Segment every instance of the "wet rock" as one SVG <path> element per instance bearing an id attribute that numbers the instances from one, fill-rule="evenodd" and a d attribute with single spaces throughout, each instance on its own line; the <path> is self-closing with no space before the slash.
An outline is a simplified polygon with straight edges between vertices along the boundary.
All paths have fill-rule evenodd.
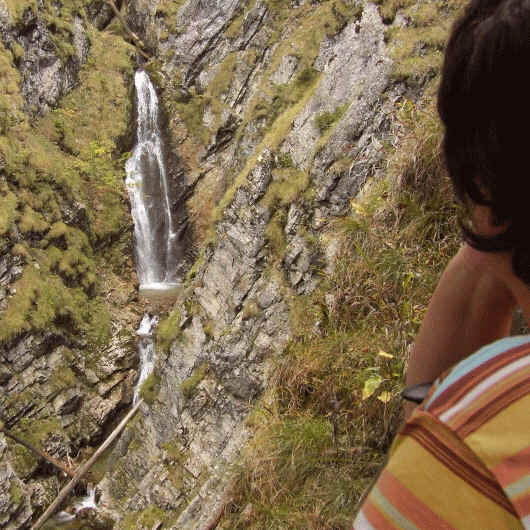
<path id="1" fill-rule="evenodd" d="M 284 231 L 287 236 L 295 235 L 300 224 L 304 215 L 304 211 L 300 206 L 293 202 L 290 207 L 288 212 L 286 225 Z"/>
<path id="2" fill-rule="evenodd" d="M 247 295 L 258 276 L 256 268 L 257 257 L 264 244 L 264 230 L 269 217 L 268 210 L 258 205 L 258 201 L 263 195 L 271 178 L 271 164 L 270 155 L 264 154 L 261 163 L 248 175 L 248 185 L 237 190 L 232 202 L 226 211 L 225 218 L 218 226 L 218 241 L 215 249 L 201 278 L 202 286 L 196 289 L 199 301 L 211 318 L 216 320 L 217 327 L 228 324 L 233 320 L 243 300 Z"/>
<path id="3" fill-rule="evenodd" d="M 83 521 L 83 527 L 89 528 L 92 530 L 110 530 L 114 527 L 115 521 L 110 517 L 104 514 L 100 513 L 97 509 L 89 508 L 83 508 L 76 513 L 76 518 Z"/>
<path id="4" fill-rule="evenodd" d="M 64 202 L 61 206 L 61 211 L 64 222 L 68 224 L 76 227 L 80 229 L 86 233 L 89 233 L 90 228 L 90 224 L 88 216 L 85 205 L 79 202 L 75 202 L 70 205 Z"/>
<path id="5" fill-rule="evenodd" d="M 42 115 L 57 105 L 60 98 L 75 86 L 77 75 L 81 66 L 86 60 L 89 47 L 88 41 L 81 17 L 74 17 L 72 25 L 72 48 L 75 53 L 64 57 L 59 56 L 50 31 L 43 18 L 27 9 L 24 24 L 14 36 L 14 40 L 25 50 L 19 66 L 22 77 L 21 89 L 26 105 L 26 111 L 32 115 Z"/>
<path id="6" fill-rule="evenodd" d="M 49 478 L 44 478 L 38 481 L 32 481 L 30 485 L 31 493 L 31 503 L 33 508 L 44 510 L 54 501 L 57 495 L 59 481 L 54 477 L 47 477 Z"/>
<path id="7" fill-rule="evenodd" d="M 15 373 L 20 373 L 26 368 L 36 359 L 45 354 L 53 343 L 61 339 L 51 333 L 43 333 L 41 334 L 29 334 L 23 337 L 15 344 L 5 350 L 4 356 L 10 369 Z"/>
<path id="8" fill-rule="evenodd" d="M 334 160 L 344 157 L 344 148 L 353 142 L 369 123 L 376 108 L 375 103 L 382 95 L 388 84 L 391 62 L 386 51 L 384 40 L 384 28 L 376 7 L 368 3 L 364 8 L 361 20 L 351 22 L 336 36 L 326 40 L 321 44 L 319 55 L 313 67 L 322 72 L 322 80 L 314 95 L 294 121 L 292 130 L 287 137 L 282 149 L 288 151 L 297 167 L 306 168 L 310 160 L 311 149 L 321 136 L 314 117 L 325 112 L 333 113 L 340 107 L 347 106 L 344 114 L 325 147 L 325 153 L 319 156 L 328 163 L 316 164 L 318 170 L 312 169 L 318 192 L 331 176 L 328 170 Z M 328 194 L 333 189 L 334 181 L 327 184 Z"/>
<path id="9" fill-rule="evenodd" d="M 100 30 L 104 29 L 107 26 L 114 16 L 112 9 L 104 0 L 95 0 L 86 7 L 87 13 L 92 23 Z"/>
<path id="10" fill-rule="evenodd" d="M 239 399 L 244 400 L 250 400 L 255 398 L 261 393 L 262 389 L 261 385 L 250 376 L 247 374 L 241 374 L 224 380 L 223 379 L 223 384 L 226 390 Z"/>

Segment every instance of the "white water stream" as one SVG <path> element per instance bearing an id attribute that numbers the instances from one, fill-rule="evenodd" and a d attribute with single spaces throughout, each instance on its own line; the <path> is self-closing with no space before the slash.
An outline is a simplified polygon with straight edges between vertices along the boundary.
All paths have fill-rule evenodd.
<path id="1" fill-rule="evenodd" d="M 126 184 L 130 199 L 135 229 L 135 244 L 137 271 L 140 284 L 140 291 L 149 294 L 169 292 L 176 288 L 176 270 L 180 252 L 178 239 L 171 210 L 171 200 L 163 154 L 163 146 L 159 126 L 159 115 L 158 100 L 155 88 L 146 72 L 140 69 L 135 75 L 135 81 L 137 108 L 137 142 L 126 164 Z M 145 313 L 137 333 L 139 337 L 140 373 L 134 393 L 134 403 L 138 400 L 140 388 L 154 368 L 156 351 L 154 336 L 158 322 L 158 316 Z"/>
<path id="2" fill-rule="evenodd" d="M 140 390 L 143 383 L 151 373 L 154 367 L 155 357 L 155 339 L 154 335 L 159 319 L 158 315 L 151 315 L 147 312 L 143 317 L 140 326 L 136 332 L 136 333 L 139 338 L 138 348 L 140 357 L 140 375 L 136 384 L 133 400 L 133 404 L 137 402 Z"/>
<path id="3" fill-rule="evenodd" d="M 134 219 L 137 269 L 141 290 L 167 290 L 176 284 L 175 272 L 179 254 L 178 241 L 171 210 L 170 193 L 163 156 L 163 147 L 158 122 L 159 107 L 156 91 L 146 72 L 140 69 L 135 75 L 135 82 L 137 102 L 137 142 L 126 164 L 126 182 L 131 204 L 131 212 Z"/>
<path id="4" fill-rule="evenodd" d="M 58 512 L 53 519 L 53 522 L 60 526 L 73 520 L 76 519 L 77 514 L 81 512 L 86 509 L 97 509 L 96 502 L 96 491 L 95 487 L 89 486 L 87 489 L 87 494 L 83 497 L 79 498 L 79 500 L 73 504 L 72 509 L 72 513 L 65 511 Z"/>
<path id="5" fill-rule="evenodd" d="M 158 122 L 158 100 L 155 89 L 145 71 L 139 70 L 135 76 L 135 82 L 137 101 L 137 143 L 126 163 L 126 185 L 128 190 L 135 230 L 135 245 L 137 270 L 141 291 L 153 295 L 172 292 L 177 286 L 175 273 L 179 255 L 178 240 L 171 211 L 170 194 L 163 157 L 163 149 Z M 142 385 L 154 368 L 156 352 L 155 341 L 155 334 L 159 319 L 158 315 L 145 313 L 137 331 L 140 362 L 139 375 L 134 392 L 133 403 L 137 402 Z M 79 499 L 72 507 L 72 513 L 64 511 L 57 514 L 53 521 L 57 528 L 75 519 L 80 512 L 86 509 L 96 509 L 95 488 L 89 488 L 86 496 Z"/>

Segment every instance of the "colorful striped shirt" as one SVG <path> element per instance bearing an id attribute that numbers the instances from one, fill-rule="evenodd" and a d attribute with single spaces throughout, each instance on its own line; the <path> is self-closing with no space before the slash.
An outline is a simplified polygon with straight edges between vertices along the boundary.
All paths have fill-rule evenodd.
<path id="1" fill-rule="evenodd" d="M 387 464 L 364 503 L 353 525 L 354 530 L 387 529 L 530 529 L 530 335 L 502 339 L 485 347 L 456 365 L 436 381 L 422 405 L 418 407 L 394 441 Z"/>

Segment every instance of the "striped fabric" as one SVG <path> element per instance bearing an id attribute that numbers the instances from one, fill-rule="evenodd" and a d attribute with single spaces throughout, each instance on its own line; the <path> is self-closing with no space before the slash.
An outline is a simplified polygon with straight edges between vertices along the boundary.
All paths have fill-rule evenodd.
<path id="1" fill-rule="evenodd" d="M 387 529 L 530 529 L 530 335 L 502 339 L 483 348 L 454 367 L 436 381 L 422 406 L 418 407 L 394 441 L 387 464 L 364 503 L 353 525 L 354 530 Z"/>

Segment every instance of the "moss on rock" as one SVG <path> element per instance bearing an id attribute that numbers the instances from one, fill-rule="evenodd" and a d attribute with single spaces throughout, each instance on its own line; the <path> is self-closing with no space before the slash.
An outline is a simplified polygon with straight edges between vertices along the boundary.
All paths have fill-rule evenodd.
<path id="1" fill-rule="evenodd" d="M 182 382 L 179 386 L 180 391 L 181 391 L 185 398 L 189 399 L 194 395 L 196 391 L 198 386 L 201 382 L 206 376 L 209 370 L 209 365 L 206 363 L 202 363 L 199 367 L 195 369 L 190 377 Z"/>
<path id="2" fill-rule="evenodd" d="M 146 379 L 143 383 L 140 389 L 140 397 L 142 397 L 146 403 L 151 404 L 154 402 L 158 394 L 160 387 L 161 378 L 154 370 Z"/>
<path id="3" fill-rule="evenodd" d="M 157 349 L 161 352 L 168 353 L 172 342 L 177 339 L 181 332 L 180 326 L 181 314 L 178 308 L 174 308 L 165 319 L 160 322 L 157 329 L 156 340 Z"/>
<path id="4" fill-rule="evenodd" d="M 99 32 L 92 28 L 88 31 L 92 43 L 90 59 L 80 73 L 78 87 L 62 100 L 60 106 L 31 127 L 21 110 L 23 105 L 19 85 L 20 79 L 9 52 L 0 45 L 0 81 L 4 88 L 0 97 L 0 122 L 3 126 L 0 137 L 0 155 L 4 163 L 7 181 L 0 186 L 0 235 L 8 236 L 15 223 L 23 237 L 29 240 L 23 251 L 26 266 L 22 275 L 16 282 L 6 310 L 1 315 L 0 342 L 10 341 L 25 332 L 65 327 L 68 333 L 85 333 L 101 344 L 101 337 L 108 337 L 108 325 L 102 331 L 92 332 L 92 326 L 101 326 L 101 311 L 96 316 L 91 312 L 98 282 L 95 246 L 109 243 L 129 227 L 129 215 L 125 195 L 121 139 L 127 135 L 132 111 L 128 78 L 132 79 L 132 47 L 117 37 Z M 68 14 L 58 14 L 67 19 L 83 9 L 83 2 L 63 2 Z"/>

